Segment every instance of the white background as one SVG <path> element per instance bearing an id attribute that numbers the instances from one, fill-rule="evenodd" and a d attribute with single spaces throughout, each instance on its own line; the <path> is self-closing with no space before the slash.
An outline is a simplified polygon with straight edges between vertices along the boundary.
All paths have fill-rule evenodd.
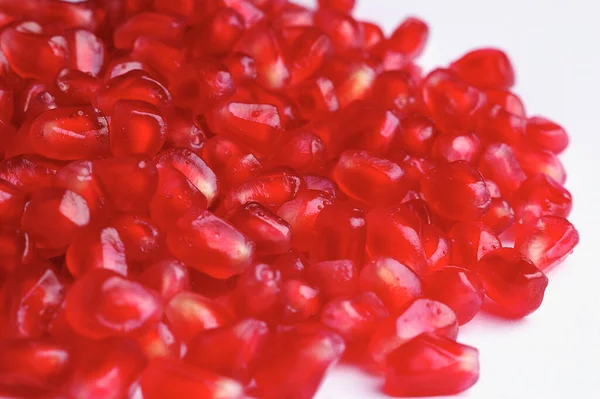
<path id="1" fill-rule="evenodd" d="M 596 0 L 505 0 L 499 1 L 467 0 L 358 0 L 356 17 L 377 22 L 389 33 L 408 15 L 419 16 L 428 22 L 431 30 L 428 46 L 419 63 L 428 69 L 438 65 L 444 65 L 475 47 L 492 46 L 504 49 L 513 61 L 517 74 L 517 84 L 514 90 L 523 98 L 529 115 L 544 115 L 563 125 L 570 132 L 572 144 L 562 156 L 568 175 L 566 186 L 574 196 L 574 210 L 570 218 L 580 232 L 581 242 L 572 256 L 562 265 L 550 272 L 550 282 L 543 305 L 536 313 L 521 321 L 506 321 L 483 315 L 461 329 L 458 340 L 480 349 L 481 373 L 480 382 L 460 397 L 488 399 L 504 398 L 515 399 L 591 399 L 600 398 L 600 242 L 598 231 L 600 224 L 600 84 L 600 23 Z M 317 395 L 317 399 L 365 399 L 386 397 L 380 393 L 381 382 L 353 369 L 339 368 L 331 373 Z M 314 1 L 304 0 L 301 4 L 312 5 Z"/>

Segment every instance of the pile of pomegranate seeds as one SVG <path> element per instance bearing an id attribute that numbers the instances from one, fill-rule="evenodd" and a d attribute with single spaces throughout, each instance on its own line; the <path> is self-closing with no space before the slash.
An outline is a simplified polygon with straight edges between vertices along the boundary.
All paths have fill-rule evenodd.
<path id="1" fill-rule="evenodd" d="M 578 232 L 567 219 L 572 206 L 571 194 L 563 187 L 566 174 L 557 156 L 569 143 L 564 128 L 541 116 L 528 116 L 519 97 L 510 90 L 516 79 L 509 59 L 500 49 L 476 49 L 443 68 L 425 74 L 414 62 L 427 42 L 428 26 L 416 18 L 407 19 L 387 38 L 377 25 L 350 17 L 355 0 L 321 0 L 315 11 L 281 0 L 0 0 L 0 396 L 15 398 L 239 398 L 246 395 L 269 399 L 313 398 L 329 367 L 342 359 L 381 376 L 385 392 L 395 396 L 447 395 L 466 390 L 479 379 L 478 350 L 455 341 L 460 328 L 485 307 L 510 317 L 524 317 L 539 308 L 548 282 L 545 272 L 565 258 L 579 242 Z"/>

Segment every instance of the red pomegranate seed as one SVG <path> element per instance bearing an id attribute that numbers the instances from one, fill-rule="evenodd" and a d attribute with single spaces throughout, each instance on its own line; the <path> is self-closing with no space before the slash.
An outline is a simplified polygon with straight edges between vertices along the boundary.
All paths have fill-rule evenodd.
<path id="1" fill-rule="evenodd" d="M 523 317 L 533 312 L 541 305 L 546 287 L 548 283 L 548 278 L 530 260 L 526 258 L 514 248 L 500 248 L 490 252 L 481 258 L 474 268 L 481 278 L 487 296 L 510 315 L 516 317 Z"/>
<path id="2" fill-rule="evenodd" d="M 526 113 L 524 105 L 521 99 L 515 94 L 507 90 L 493 89 L 489 89 L 485 91 L 488 103 L 492 106 L 496 105 L 500 106 L 510 113 L 520 117 L 526 117 Z"/>
<path id="3" fill-rule="evenodd" d="M 191 44 L 190 47 L 194 56 L 200 56 L 208 54 L 215 55 L 226 54 L 230 52 L 245 31 L 245 22 L 243 16 L 234 9 L 226 7 L 220 9 L 204 23 L 196 27 L 186 35 Z"/>
<path id="4" fill-rule="evenodd" d="M 408 303 L 421 296 L 422 294 L 421 282 L 418 276 L 408 267 L 393 259 L 387 258 L 380 258 L 366 264 L 360 272 L 360 289 L 364 292 L 373 292 L 384 302 L 388 309 L 394 313 L 400 310 Z"/>
<path id="5" fill-rule="evenodd" d="M 256 264 L 245 270 L 239 277 L 237 281 L 236 286 L 232 294 L 236 305 L 237 313 L 247 317 L 255 317 L 265 320 L 269 320 L 274 318 L 280 310 L 281 273 L 276 269 L 266 264 Z"/>
<path id="6" fill-rule="evenodd" d="M 434 211 L 447 218 L 453 220 L 463 221 L 474 220 L 484 215 L 490 209 L 491 199 L 489 191 L 479 171 L 463 160 L 442 165 L 425 175 L 421 182 L 421 188 L 425 199 Z"/>
<path id="7" fill-rule="evenodd" d="M 145 154 L 152 156 L 157 154 L 166 140 L 166 125 L 164 120 L 158 109 L 153 105 L 145 102 L 134 100 L 121 100 L 116 103 L 112 115 L 110 130 L 110 145 L 111 153 L 115 156 L 119 156 L 131 154 Z"/>
<path id="8" fill-rule="evenodd" d="M 270 333 L 266 322 L 255 319 L 243 319 L 232 325 L 204 331 L 195 336 L 190 343 L 184 359 L 185 363 L 207 370 L 213 371 L 225 376 L 232 377 L 246 384 L 250 379 L 258 358 L 269 343 Z"/>
<path id="9" fill-rule="evenodd" d="M 163 306 L 160 298 L 157 293 L 146 289 L 140 284 L 127 279 L 111 270 L 101 269 L 92 269 L 77 280 L 68 292 L 66 298 L 66 313 L 67 319 L 72 328 L 82 335 L 97 339 L 120 335 L 125 335 L 135 333 L 158 323 L 162 315 Z"/>
<path id="10" fill-rule="evenodd" d="M 318 215 L 315 221 L 312 244 L 310 248 L 310 259 L 314 261 L 326 261 L 340 259 L 348 259 L 352 261 L 357 265 L 362 265 L 366 241 L 366 225 L 365 214 L 363 210 L 346 201 L 337 201 L 332 204 L 324 208 Z"/>
<path id="11" fill-rule="evenodd" d="M 120 338 L 109 338 L 104 340 L 94 341 L 93 345 L 87 344 L 79 348 L 78 355 L 74 362 L 74 371 L 68 384 L 68 397 L 101 397 L 109 399 L 117 399 L 127 395 L 131 386 L 146 365 L 146 360 L 144 354 L 133 340 Z"/>
<path id="12" fill-rule="evenodd" d="M 555 216 L 543 216 L 537 220 L 527 223 L 517 228 L 515 246 L 520 252 L 534 263 L 537 267 L 543 271 L 561 262 L 573 249 L 579 243 L 579 234 L 573 225 L 567 220 L 561 217 Z"/>
<path id="13" fill-rule="evenodd" d="M 51 159 L 64 160 L 73 160 L 85 158 L 99 158 L 107 155 L 109 143 L 109 130 L 106 118 L 92 107 L 64 107 L 46 111 L 34 120 L 29 130 L 29 140 L 34 151 L 38 154 Z"/>
<path id="14" fill-rule="evenodd" d="M 145 399 L 159 399 L 172 396 L 175 397 L 189 397 L 206 398 L 217 397 L 225 399 L 237 399 L 242 397 L 243 389 L 239 383 L 232 379 L 224 377 L 214 372 L 192 366 L 171 361 L 159 360 L 154 360 L 146 367 L 141 376 L 140 383 L 141 391 Z"/>
<path id="15" fill-rule="evenodd" d="M 237 208 L 227 219 L 244 234 L 254 241 L 256 245 L 256 251 L 258 255 L 273 254 L 281 254 L 291 250 L 291 243 L 292 231 L 290 226 L 286 221 L 270 211 L 270 210 L 255 202 L 250 202 Z"/>
<path id="16" fill-rule="evenodd" d="M 417 18 L 409 17 L 400 24 L 392 34 L 388 43 L 389 47 L 409 59 L 415 58 L 420 55 L 423 50 L 429 35 L 429 29 L 426 23 Z"/>
<path id="17" fill-rule="evenodd" d="M 141 349 L 149 360 L 156 359 L 179 359 L 181 352 L 181 344 L 166 323 L 160 323 L 147 331 L 144 331 L 134 338 Z"/>
<path id="18" fill-rule="evenodd" d="M 513 201 L 517 217 L 527 221 L 533 219 L 548 215 L 560 216 L 565 218 L 569 215 L 572 208 L 572 198 L 570 192 L 549 176 L 542 174 L 538 174 L 525 181 L 514 194 L 512 201 Z"/>
<path id="19" fill-rule="evenodd" d="M 339 334 L 344 338 L 346 342 L 353 342 L 362 341 L 369 338 L 380 322 L 389 316 L 388 311 L 381 300 L 373 292 L 366 292 L 349 299 L 334 299 L 324 306 L 321 312 L 321 323 Z"/>
<path id="20" fill-rule="evenodd" d="M 310 398 L 314 396 L 326 372 L 332 364 L 339 360 L 345 350 L 344 340 L 338 335 L 322 327 L 304 330 L 297 328 L 287 332 L 280 332 L 269 345 L 265 353 L 259 358 L 254 376 L 257 390 L 262 398 L 271 399 L 286 397 L 295 398 Z"/>
<path id="21" fill-rule="evenodd" d="M 388 358 L 386 371 L 385 392 L 391 395 L 404 397 L 415 396 L 436 396 L 457 394 L 469 388 L 476 383 L 479 377 L 479 355 L 476 349 L 433 334 L 423 334 L 394 351 Z"/>
<path id="22" fill-rule="evenodd" d="M 189 291 L 183 291 L 172 297 L 165 308 L 165 315 L 177 337 L 181 338 L 183 341 L 188 342 L 199 333 L 203 331 L 223 326 L 230 323 L 231 317 L 227 310 L 217 303 L 196 293 Z"/>
<path id="23" fill-rule="evenodd" d="M 325 298 L 334 298 L 340 296 L 351 296 L 357 293 L 359 289 L 359 273 L 356 265 L 351 260 L 336 260 L 332 261 L 326 261 L 314 264 L 307 270 L 309 279 L 320 291 Z"/>
<path id="24" fill-rule="evenodd" d="M 131 17 L 115 29 L 113 37 L 114 46 L 118 49 L 131 49 L 136 38 L 142 36 L 148 36 L 155 37 L 168 42 L 176 42 L 182 39 L 185 29 L 185 25 L 179 18 L 164 14 L 149 12 L 142 12 Z"/>
<path id="25" fill-rule="evenodd" d="M 25 206 L 26 200 L 25 193 L 14 185 L 7 181 L 0 179 L 0 222 L 3 225 L 19 225 Z"/>
<path id="26" fill-rule="evenodd" d="M 532 141 L 535 145 L 558 154 L 563 151 L 569 145 L 569 139 L 565 130 L 559 125 L 543 117 L 535 116 L 527 119 L 526 134 L 527 138 Z"/>
<path id="27" fill-rule="evenodd" d="M 485 294 L 481 280 L 477 274 L 469 270 L 458 267 L 450 266 L 432 272 L 427 275 L 424 280 L 424 290 L 425 296 L 443 303 L 450 307 L 456 315 L 459 325 L 462 325 L 470 321 L 478 312 L 483 304 Z"/>
<path id="28" fill-rule="evenodd" d="M 468 267 L 474 264 L 486 254 L 502 246 L 501 241 L 488 226 L 481 222 L 463 222 L 455 224 L 449 233 L 449 237 L 452 241 L 451 259 L 453 265 Z"/>
<path id="29" fill-rule="evenodd" d="M 479 162 L 479 168 L 484 177 L 491 179 L 496 183 L 503 195 L 508 196 L 512 195 L 521 185 L 527 178 L 526 174 L 521 167 L 512 148 L 508 145 L 503 143 L 490 144 L 484 151 Z"/>
<path id="30" fill-rule="evenodd" d="M 36 339 L 21 338 L 0 341 L 0 388 L 5 394 L 19 396 L 36 396 L 40 394 L 51 392 L 55 386 L 65 382 L 72 366 L 72 356 L 68 345 L 48 339 Z"/>
<path id="31" fill-rule="evenodd" d="M 427 299 L 418 299 L 406 306 L 399 316 L 386 319 L 375 332 L 369 344 L 368 354 L 378 367 L 385 367 L 388 355 L 420 335 L 429 332 L 455 339 L 458 333 L 458 325 L 456 316 L 452 309 L 440 302 Z"/>
<path id="32" fill-rule="evenodd" d="M 432 155 L 437 160 L 450 162 L 459 161 L 466 161 L 470 163 L 474 163 L 477 162 L 481 154 L 481 142 L 477 135 L 470 133 L 449 133 L 438 135 L 433 144 Z"/>
<path id="33" fill-rule="evenodd" d="M 515 223 L 515 214 L 513 209 L 507 201 L 501 198 L 492 198 L 490 210 L 480 219 L 484 224 L 492 230 L 494 234 L 499 235 L 510 228 Z M 486 185 L 490 186 L 486 181 Z"/>
<path id="34" fill-rule="evenodd" d="M 414 109 L 417 104 L 417 87 L 409 75 L 402 71 L 397 71 L 393 70 L 384 72 L 377 77 L 374 83 L 371 96 L 373 101 L 385 108 L 394 110 L 399 115 L 405 115 Z M 417 116 L 417 121 L 422 119 Z"/>
<path id="35" fill-rule="evenodd" d="M 190 289 L 190 280 L 189 273 L 186 267 L 183 263 L 173 260 L 164 260 L 153 264 L 143 271 L 138 278 L 139 282 L 145 286 L 158 292 L 165 301 L 168 301 L 179 293 Z"/>
<path id="36" fill-rule="evenodd" d="M 513 68 L 509 59 L 503 51 L 491 48 L 473 50 L 451 64 L 451 68 L 464 80 L 478 87 L 496 89 L 508 89 L 514 85 L 515 79 Z"/>
<path id="37" fill-rule="evenodd" d="M 82 29 L 75 29 L 65 32 L 65 38 L 68 44 L 70 59 L 70 67 L 74 69 L 90 75 L 94 77 L 98 76 L 104 65 L 106 55 L 107 51 L 104 42 L 92 32 Z"/>
<path id="38" fill-rule="evenodd" d="M 282 297 L 283 311 L 282 320 L 285 322 L 299 322 L 306 321 L 318 314 L 322 306 L 320 291 L 316 288 L 303 281 L 295 279 L 289 279 L 283 282 L 282 291 Z"/>

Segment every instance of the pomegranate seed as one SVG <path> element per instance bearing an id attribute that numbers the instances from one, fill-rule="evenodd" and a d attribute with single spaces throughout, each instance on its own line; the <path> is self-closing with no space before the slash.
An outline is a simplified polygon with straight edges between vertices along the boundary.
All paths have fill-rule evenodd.
<path id="1" fill-rule="evenodd" d="M 422 294 L 421 282 L 418 276 L 408 267 L 393 259 L 387 258 L 380 258 L 366 264 L 360 272 L 360 289 L 364 292 L 372 291 L 384 302 L 388 309 L 394 313 L 400 310 L 408 303 L 421 296 Z"/>
<path id="2" fill-rule="evenodd" d="M 66 316 L 71 327 L 81 334 L 95 339 L 99 339 L 117 335 L 125 335 L 135 333 L 158 323 L 162 315 L 162 302 L 158 294 L 146 289 L 138 283 L 131 281 L 111 270 L 101 269 L 92 269 L 77 280 L 68 292 L 66 298 Z"/>
<path id="3" fill-rule="evenodd" d="M 231 51 L 245 31 L 245 24 L 244 17 L 234 9 L 226 7 L 220 9 L 212 16 L 201 25 L 197 26 L 188 33 L 188 37 L 191 42 L 192 55 L 196 56 L 200 56 L 208 54 L 213 55 L 225 54 Z"/>
<path id="4" fill-rule="evenodd" d="M 139 335 L 135 337 L 137 344 L 149 360 L 156 359 L 179 359 L 181 351 L 181 343 L 174 335 L 170 328 L 164 323 L 160 323 L 148 331 L 144 331 Z"/>
<path id="5" fill-rule="evenodd" d="M 569 139 L 565 130 L 557 124 L 543 117 L 536 116 L 530 118 L 527 120 L 526 133 L 527 138 L 532 141 L 535 145 L 558 154 L 563 151 L 569 145 Z"/>
<path id="6" fill-rule="evenodd" d="M 46 339 L 34 339 L 22 338 L 16 339 L 4 340 L 0 342 L 0 389 L 9 396 L 16 395 L 37 396 L 38 394 L 50 392 L 57 385 L 66 381 L 72 364 L 72 358 L 68 345 Z"/>
<path id="7" fill-rule="evenodd" d="M 566 173 L 561 163 L 554 153 L 548 151 L 522 147 L 515 149 L 515 154 L 524 172 L 529 176 L 535 175 L 539 173 L 545 174 L 561 184 L 564 184 L 566 180 Z"/>
<path id="8" fill-rule="evenodd" d="M 29 140 L 35 152 L 47 158 L 61 160 L 72 160 L 86 158 L 98 158 L 108 155 L 109 133 L 108 124 L 105 117 L 100 114 L 93 107 L 64 107 L 46 111 L 34 120 L 29 131 Z"/>
<path id="9" fill-rule="evenodd" d="M 56 85 L 62 94 L 62 102 L 75 105 L 80 104 L 90 104 L 95 96 L 95 94 L 101 85 L 100 80 L 84 72 L 73 69 L 64 69 L 56 76 Z"/>
<path id="10" fill-rule="evenodd" d="M 304 254 L 296 250 L 293 250 L 281 255 L 273 262 L 273 266 L 279 270 L 284 280 L 304 277 L 305 272 L 310 265 L 309 261 Z"/>
<path id="11" fill-rule="evenodd" d="M 208 370 L 200 369 L 193 366 L 162 360 L 153 360 L 146 368 L 141 375 L 140 386 L 144 399 L 159 399 L 172 396 L 175 397 L 189 397 L 206 398 L 217 397 L 225 399 L 237 399 L 242 397 L 243 389 L 241 385 L 235 381 Z"/>
<path id="12" fill-rule="evenodd" d="M 367 250 L 369 255 L 374 258 L 381 257 L 395 259 L 413 270 L 418 274 L 424 273 L 427 266 L 427 261 L 425 251 L 421 240 L 419 234 L 421 227 L 421 221 L 415 213 L 405 206 L 389 208 L 376 208 L 367 214 Z"/>
<path id="13" fill-rule="evenodd" d="M 292 231 L 290 226 L 285 220 L 274 214 L 270 210 L 255 202 L 249 202 L 244 205 L 239 207 L 228 217 L 228 221 L 230 222 L 244 234 L 248 236 L 256 245 L 256 251 L 258 255 L 269 254 L 281 254 L 290 250 L 291 244 Z"/>
<path id="14" fill-rule="evenodd" d="M 168 302 L 172 298 L 179 293 L 190 289 L 190 279 L 188 271 L 183 263 L 173 260 L 164 260 L 153 264 L 143 271 L 139 277 L 139 281 L 145 286 L 158 292 L 164 300 Z"/>
<path id="15" fill-rule="evenodd" d="M 487 296 L 513 317 L 523 317 L 535 311 L 542 303 L 544 292 L 548 283 L 548 278 L 530 260 L 526 258 L 514 248 L 500 248 L 490 252 L 481 258 L 474 268 L 481 278 Z"/>
<path id="16" fill-rule="evenodd" d="M 451 64 L 451 68 L 456 71 L 460 78 L 476 86 L 484 88 L 501 89 L 508 89 L 514 85 L 515 79 L 513 68 L 509 59 L 503 51 L 496 49 L 489 48 L 475 50 L 470 52 Z"/>
<path id="17" fill-rule="evenodd" d="M 479 357 L 477 349 L 453 341 L 449 339 L 432 334 L 423 334 L 399 348 L 389 355 L 386 371 L 385 392 L 391 395 L 404 397 L 415 396 L 436 396 L 457 394 L 469 388 L 476 383 L 479 377 Z"/>
<path id="18" fill-rule="evenodd" d="M 573 225 L 567 220 L 561 217 L 555 216 L 543 216 L 536 221 L 533 221 L 517 228 L 515 246 L 521 253 L 529 259 L 540 269 L 544 271 L 561 262 L 573 249 L 579 243 L 579 234 Z"/>
<path id="19" fill-rule="evenodd" d="M 371 96 L 373 101 L 385 108 L 393 110 L 399 115 L 404 115 L 415 108 L 417 100 L 417 89 L 415 84 L 409 75 L 402 71 L 386 71 L 378 76 L 374 82 Z M 414 121 L 424 120 L 425 127 L 427 124 L 426 118 L 421 118 L 417 116 Z M 422 124 L 416 123 L 417 128 Z"/>
<path id="20" fill-rule="evenodd" d="M 146 154 L 150 156 L 156 155 L 164 143 L 166 138 L 166 124 L 157 108 L 151 104 L 140 101 L 132 100 L 120 100 L 115 105 L 111 121 L 110 147 L 112 155 L 119 156 L 130 154 Z"/>
<path id="21" fill-rule="evenodd" d="M 243 319 L 233 325 L 204 331 L 195 336 L 189 345 L 187 353 L 184 359 L 185 363 L 207 370 L 213 371 L 225 376 L 232 377 L 243 382 L 248 382 L 257 360 L 268 344 L 270 335 L 267 324 L 263 321 L 252 319 Z"/>
<path id="22" fill-rule="evenodd" d="M 223 326 L 230 322 L 231 317 L 225 308 L 207 298 L 193 292 L 187 291 L 183 291 L 172 297 L 165 308 L 165 316 L 170 323 L 176 336 L 181 338 L 183 341 L 188 342 L 199 333 L 203 331 Z"/>
<path id="23" fill-rule="evenodd" d="M 411 59 L 415 58 L 420 55 L 423 50 L 429 35 L 429 29 L 426 23 L 414 17 L 409 17 L 400 24 L 392 34 L 388 43 L 391 49 L 401 54 L 405 57 Z"/>
<path id="24" fill-rule="evenodd" d="M 318 314 L 322 306 L 320 291 L 307 283 L 296 279 L 289 279 L 283 282 L 282 291 L 282 296 L 283 312 L 282 319 L 286 322 L 297 322 L 306 321 Z"/>
<path id="25" fill-rule="evenodd" d="M 26 200 L 25 193 L 14 185 L 7 181 L 0 179 L 0 222 L 4 225 L 19 225 L 25 206 Z"/>
<path id="26" fill-rule="evenodd" d="M 182 39 L 185 27 L 182 21 L 175 17 L 164 14 L 149 12 L 142 12 L 131 17 L 115 29 L 113 37 L 114 46 L 118 49 L 131 49 L 136 38 L 142 36 L 148 36 L 155 37 L 168 42 L 176 42 Z"/>
<path id="27" fill-rule="evenodd" d="M 281 332 L 271 341 L 264 354 L 259 358 L 254 376 L 257 389 L 261 397 L 268 399 L 283 398 L 281 397 L 308 398 L 313 397 L 329 367 L 339 360 L 345 350 L 345 345 L 343 340 L 340 336 L 321 327 L 307 330 L 293 329 L 288 332 Z"/>
<path id="28" fill-rule="evenodd" d="M 453 310 L 460 326 L 470 321 L 478 312 L 483 304 L 485 294 L 482 283 L 477 274 L 469 270 L 453 266 L 449 266 L 434 271 L 426 276 L 424 282 L 424 292 L 427 297 L 434 299 L 445 304 Z"/>
<path id="29" fill-rule="evenodd" d="M 502 246 L 500 239 L 494 233 L 491 229 L 481 222 L 462 222 L 454 225 L 448 235 L 452 241 L 452 264 L 461 266 L 468 267 L 474 264 L 486 254 Z"/>
<path id="30" fill-rule="evenodd" d="M 106 47 L 103 41 L 93 33 L 87 30 L 81 29 L 76 29 L 65 32 L 65 37 L 68 45 L 70 58 L 70 67 L 74 69 L 90 75 L 94 77 L 98 76 L 104 65 L 106 54 Z"/>
<path id="31" fill-rule="evenodd" d="M 360 208 L 353 205 L 349 202 L 341 201 L 337 201 L 332 204 L 324 208 L 318 215 L 315 221 L 314 227 L 313 240 L 310 249 L 310 259 L 314 261 L 326 261 L 340 259 L 348 259 L 354 262 L 355 265 L 362 265 L 364 252 L 366 243 L 366 223 L 364 211 Z"/>
<path id="32" fill-rule="evenodd" d="M 238 314 L 250 317 L 255 317 L 263 319 L 272 319 L 279 312 L 281 285 L 281 276 L 280 271 L 266 264 L 256 264 L 247 269 L 240 276 L 237 281 L 233 294 Z"/>
<path id="33" fill-rule="evenodd" d="M 508 202 L 501 198 L 492 198 L 490 210 L 480 220 L 497 235 L 499 235 L 510 228 L 515 223 L 515 214 L 513 209 Z M 489 184 L 486 181 L 486 183 L 489 188 Z"/>
<path id="34" fill-rule="evenodd" d="M 549 176 L 542 174 L 538 174 L 525 181 L 514 194 L 513 201 L 517 217 L 525 220 L 529 220 L 546 215 L 553 215 L 566 218 L 570 213 L 572 206 L 572 198 L 570 192 L 563 187 Z"/>
<path id="35" fill-rule="evenodd" d="M 527 178 L 526 174 L 521 167 L 512 148 L 506 144 L 492 144 L 485 149 L 480 160 L 479 167 L 484 176 L 493 180 L 500 189 L 503 194 L 507 196 L 512 195 L 521 185 Z"/>
<path id="36" fill-rule="evenodd" d="M 125 246 L 119 232 L 113 227 L 106 227 L 99 229 L 93 228 L 79 235 L 73 239 L 67 250 L 65 261 L 69 271 L 74 277 L 79 277 L 83 275 L 88 271 L 92 269 L 106 269 L 111 270 L 125 276 L 128 274 L 128 266 L 125 254 Z"/>
<path id="37" fill-rule="evenodd" d="M 319 0 L 318 2 L 319 8 L 329 8 L 343 13 L 350 14 L 355 5 L 355 0 Z"/>
<path id="38" fill-rule="evenodd" d="M 398 317 L 392 317 L 384 320 L 375 332 L 369 344 L 368 354 L 378 367 L 384 367 L 387 363 L 386 358 L 397 349 L 424 333 L 429 332 L 455 339 L 458 333 L 458 325 L 456 316 L 451 308 L 440 302 L 427 299 L 418 299 L 408 305 Z"/>
<path id="39" fill-rule="evenodd" d="M 456 161 L 466 161 L 470 163 L 476 163 L 481 154 L 481 145 L 479 137 L 472 133 L 449 133 L 437 136 L 433 144 L 432 153 L 433 157 L 441 161 L 453 162 Z"/>
<path id="40" fill-rule="evenodd" d="M 350 299 L 341 299 L 333 300 L 324 306 L 321 315 L 321 323 L 339 334 L 348 342 L 355 342 L 368 339 L 376 328 L 379 322 L 390 316 L 382 301 L 373 292 L 366 292 Z"/>
<path id="41" fill-rule="evenodd" d="M 463 160 L 442 165 L 425 175 L 421 182 L 421 188 L 425 199 L 434 211 L 449 219 L 462 221 L 473 220 L 482 216 L 490 209 L 491 197 L 480 172 Z"/>
<path id="42" fill-rule="evenodd" d="M 309 279 L 320 291 L 325 298 L 334 298 L 340 296 L 351 296 L 357 293 L 359 289 L 359 273 L 357 268 L 351 260 L 335 260 L 333 261 L 326 261 L 314 264 L 307 270 Z"/>

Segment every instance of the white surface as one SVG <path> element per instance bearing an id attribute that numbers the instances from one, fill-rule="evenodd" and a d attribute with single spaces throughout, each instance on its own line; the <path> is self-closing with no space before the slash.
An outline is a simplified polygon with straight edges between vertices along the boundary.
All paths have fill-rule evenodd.
<path id="1" fill-rule="evenodd" d="M 567 187 L 574 196 L 574 209 L 570 219 L 580 231 L 581 242 L 567 262 L 550 272 L 550 282 L 543 305 L 536 313 L 521 321 L 505 321 L 482 315 L 460 330 L 459 341 L 477 347 L 481 354 L 481 381 L 460 397 L 488 399 L 543 399 L 547 398 L 582 399 L 600 398 L 600 277 L 599 246 L 597 230 L 600 226 L 600 178 L 600 127 L 597 119 L 600 114 L 600 65 L 598 8 L 593 0 L 509 0 L 497 1 L 463 0 L 358 0 L 357 18 L 379 22 L 388 34 L 407 15 L 416 15 L 429 22 L 431 33 L 427 49 L 419 63 L 428 68 L 438 65 L 445 65 L 465 52 L 476 47 L 491 46 L 502 48 L 509 54 L 517 72 L 517 85 L 514 89 L 524 100 L 529 115 L 538 114 L 546 116 L 565 126 L 571 135 L 572 144 L 562 158 L 568 174 Z M 317 395 L 317 399 L 365 399 L 386 397 L 378 391 L 382 381 L 371 379 L 357 369 L 337 368 L 327 379 Z M 313 1 L 299 1 L 311 5 Z"/>

